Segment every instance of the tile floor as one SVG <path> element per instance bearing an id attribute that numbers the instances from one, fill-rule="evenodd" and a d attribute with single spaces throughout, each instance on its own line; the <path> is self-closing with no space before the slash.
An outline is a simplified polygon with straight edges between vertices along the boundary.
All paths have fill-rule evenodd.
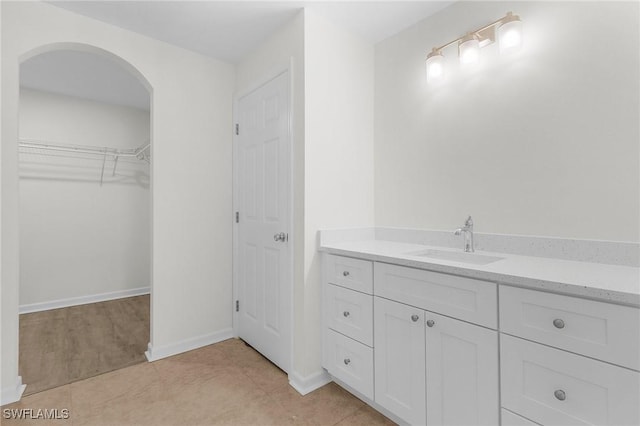
<path id="1" fill-rule="evenodd" d="M 287 375 L 237 338 L 226 341 L 151 363 L 140 364 L 25 397 L 20 402 L 8 405 L 2 409 L 68 409 L 70 415 L 67 420 L 6 420 L 0 416 L 2 425 L 118 425 L 382 425 L 393 425 L 393 423 L 335 384 L 331 383 L 305 396 L 300 395 L 288 385 Z"/>

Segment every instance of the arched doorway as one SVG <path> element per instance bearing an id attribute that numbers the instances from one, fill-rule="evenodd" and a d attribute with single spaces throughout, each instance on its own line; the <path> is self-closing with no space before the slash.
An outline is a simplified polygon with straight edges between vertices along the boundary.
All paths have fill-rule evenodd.
<path id="1" fill-rule="evenodd" d="M 21 57 L 19 140 L 20 232 L 20 327 L 19 372 L 32 393 L 144 361 L 150 329 L 151 249 L 151 87 L 144 77 L 125 60 L 102 49 L 78 43 L 58 43 L 35 49 Z M 146 108 L 130 95 L 140 89 L 146 94 Z"/>

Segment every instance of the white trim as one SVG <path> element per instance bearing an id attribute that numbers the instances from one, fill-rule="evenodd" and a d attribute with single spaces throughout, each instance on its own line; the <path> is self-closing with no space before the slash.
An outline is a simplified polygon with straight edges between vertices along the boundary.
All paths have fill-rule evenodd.
<path id="1" fill-rule="evenodd" d="M 239 155 L 237 146 L 238 142 L 238 136 L 235 131 L 235 125 L 239 122 L 238 111 L 239 96 L 235 95 L 233 101 L 232 141 L 232 234 L 232 325 L 234 337 L 238 337 L 238 312 L 236 312 L 236 302 L 239 298 L 238 291 L 239 262 L 238 258 L 239 254 L 238 243 L 238 227 L 235 219 L 235 215 L 239 208 L 238 181 L 239 183 L 238 168 Z"/>
<path id="2" fill-rule="evenodd" d="M 294 371 L 288 375 L 289 383 L 296 391 L 302 395 L 305 395 L 333 381 L 331 376 L 323 369 L 307 377 L 303 377 Z"/>
<path id="3" fill-rule="evenodd" d="M 295 220 L 295 172 L 296 168 L 295 157 L 295 148 L 296 144 L 295 135 L 295 125 L 297 118 L 295 104 L 295 65 L 294 56 L 290 56 L 287 72 L 289 79 L 289 129 L 288 147 L 289 153 L 289 175 L 288 179 L 289 191 L 289 248 L 290 268 L 289 272 L 290 276 L 290 310 L 289 314 L 290 326 L 290 371 L 293 372 L 295 363 L 295 311 L 296 307 L 295 302 L 295 288 L 296 284 L 295 275 L 296 256 L 295 243 L 296 239 Z"/>
<path id="4" fill-rule="evenodd" d="M 205 346 L 223 341 L 234 337 L 233 328 L 229 328 L 217 332 L 191 338 L 167 345 L 157 347 L 153 347 L 150 342 L 148 345 L 148 349 L 145 353 L 147 360 L 151 362 L 164 358 L 199 348 Z"/>
<path id="5" fill-rule="evenodd" d="M 26 385 L 22 383 L 22 377 L 18 375 L 15 385 L 3 389 L 0 393 L 0 405 L 9 404 L 20 400 L 25 389 Z"/>
<path id="6" fill-rule="evenodd" d="M 19 314 L 23 314 L 61 308 L 100 302 L 142 295 L 150 293 L 150 287 L 145 287 L 141 288 L 138 288 L 91 295 L 75 297 L 44 302 L 22 305 L 19 306 Z"/>

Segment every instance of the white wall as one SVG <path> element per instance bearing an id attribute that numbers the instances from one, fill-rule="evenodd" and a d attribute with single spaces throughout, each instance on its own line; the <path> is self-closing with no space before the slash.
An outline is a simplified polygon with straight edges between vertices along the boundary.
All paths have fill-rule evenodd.
<path id="1" fill-rule="evenodd" d="M 451 230 L 461 225 L 468 214 L 473 214 L 477 230 L 482 232 L 628 241 L 639 241 L 639 47 L 637 2 L 459 2 L 376 46 L 375 121 L 375 203 L 376 225 Z M 443 86 L 427 87 L 423 62 L 429 50 L 503 16 L 509 9 L 521 16 L 524 26 L 524 48 L 513 57 L 499 57 L 496 45 L 482 49 L 482 64 L 476 71 L 458 72 L 455 61 Z M 444 53 L 455 60 L 455 45 Z"/>
<path id="2" fill-rule="evenodd" d="M 373 45 L 333 24 L 321 16 L 309 12 L 305 14 L 305 240 L 305 294 L 304 305 L 306 330 L 304 336 L 305 373 L 309 375 L 320 371 L 321 359 L 321 292 L 320 259 L 318 251 L 318 230 L 332 228 L 365 227 L 374 226 L 374 161 L 373 128 L 374 106 L 374 49 Z"/>
<path id="3" fill-rule="evenodd" d="M 81 159 L 42 155 L 42 150 L 25 150 L 20 156 L 20 306 L 140 288 L 150 287 L 150 222 L 149 165 L 143 161 L 128 162 L 123 158 L 112 177 L 112 161 L 107 161 L 104 184 L 99 184 L 103 160 L 98 156 Z M 53 142 L 125 149 L 138 147 L 147 143 L 150 136 L 150 111 L 92 101 L 29 89 L 20 88 L 19 137 Z"/>
<path id="4" fill-rule="evenodd" d="M 152 211 L 152 267 L 151 330 L 152 356 L 166 354 L 213 341 L 231 335 L 231 207 L 232 183 L 231 164 L 232 92 L 234 85 L 234 70 L 230 65 L 39 2 L 2 2 L 2 98 L 1 197 L 2 205 L 1 238 L 2 351 L 0 387 L 7 396 L 16 385 L 18 374 L 18 314 L 19 226 L 17 153 L 19 62 L 36 49 L 52 43 L 78 43 L 94 46 L 116 56 L 121 62 L 144 77 L 152 88 Z"/>

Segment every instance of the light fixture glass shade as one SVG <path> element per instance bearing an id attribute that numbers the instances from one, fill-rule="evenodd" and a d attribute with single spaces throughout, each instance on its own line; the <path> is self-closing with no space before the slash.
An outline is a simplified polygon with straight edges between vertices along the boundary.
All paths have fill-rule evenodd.
<path id="1" fill-rule="evenodd" d="M 517 50 L 521 47 L 523 38 L 522 27 L 522 23 L 519 17 L 509 12 L 502 22 L 498 29 L 498 36 L 501 54 L 507 54 Z"/>
<path id="2" fill-rule="evenodd" d="M 427 83 L 434 83 L 442 79 L 444 75 L 444 60 L 443 56 L 440 51 L 434 49 L 427 57 L 426 61 L 426 65 Z"/>
<path id="3" fill-rule="evenodd" d="M 480 48 L 479 41 L 474 35 L 470 34 L 461 39 L 458 46 L 460 63 L 466 65 L 474 63 L 478 61 L 479 57 Z"/>

